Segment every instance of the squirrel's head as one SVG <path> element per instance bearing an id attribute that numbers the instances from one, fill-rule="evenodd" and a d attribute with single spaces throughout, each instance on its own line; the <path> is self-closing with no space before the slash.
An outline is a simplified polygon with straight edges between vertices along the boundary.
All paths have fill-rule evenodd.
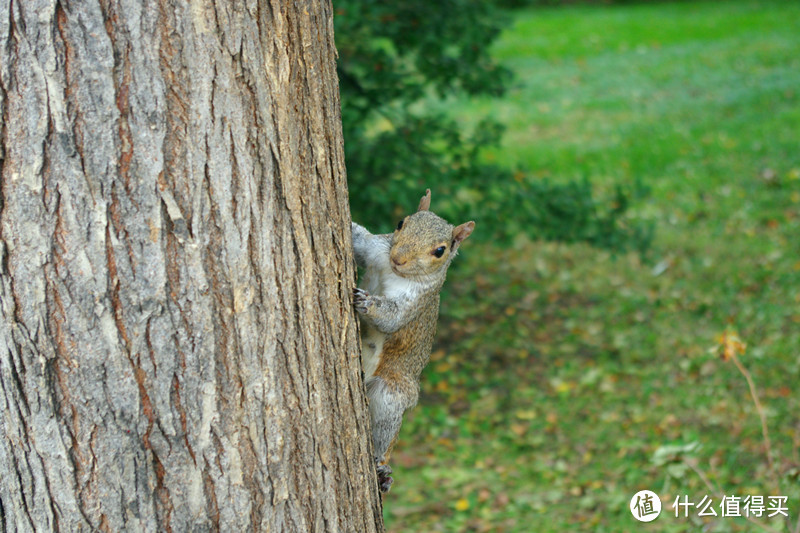
<path id="1" fill-rule="evenodd" d="M 431 193 L 429 189 L 421 200 L 417 212 L 406 217 L 399 222 L 393 235 L 390 253 L 390 264 L 393 271 L 401 277 L 411 278 L 432 275 L 440 272 L 444 273 L 454 257 L 460 245 L 473 231 L 475 224 L 472 220 L 455 227 L 430 211 Z"/>

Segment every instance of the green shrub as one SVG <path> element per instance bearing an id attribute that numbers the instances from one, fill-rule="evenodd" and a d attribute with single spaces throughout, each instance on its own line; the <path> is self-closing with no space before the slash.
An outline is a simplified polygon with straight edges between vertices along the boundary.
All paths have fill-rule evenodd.
<path id="1" fill-rule="evenodd" d="M 645 249 L 651 236 L 648 227 L 626 227 L 623 216 L 638 191 L 618 189 L 612 198 L 598 198 L 588 180 L 560 183 L 528 177 L 525 172 L 486 163 L 481 157 L 482 149 L 499 143 L 503 127 L 489 117 L 468 132 L 448 116 L 427 110 L 424 102 L 458 93 L 473 95 L 501 95 L 511 79 L 510 71 L 492 61 L 487 49 L 503 27 L 504 15 L 493 3 L 464 0 L 387 2 L 345 0 L 337 2 L 335 19 L 346 158 L 353 217 L 376 231 L 389 231 L 399 217 L 412 208 L 427 186 L 434 190 L 434 209 L 449 220 L 474 219 L 481 224 L 477 237 L 509 239 L 519 233 L 548 240 L 583 241 L 615 249 Z"/>

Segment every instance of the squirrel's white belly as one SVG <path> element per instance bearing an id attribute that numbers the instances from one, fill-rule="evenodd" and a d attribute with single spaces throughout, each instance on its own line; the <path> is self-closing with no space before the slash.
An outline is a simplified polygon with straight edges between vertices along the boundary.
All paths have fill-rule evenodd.
<path id="1" fill-rule="evenodd" d="M 397 297 L 399 292 L 405 292 L 408 285 L 408 281 L 396 275 L 389 265 L 388 252 L 385 257 L 381 256 L 374 266 L 366 272 L 363 278 L 364 288 L 372 294 L 393 297 Z M 372 377 L 378 365 L 386 337 L 384 333 L 362 322 L 362 362 L 365 378 Z"/>
<path id="2" fill-rule="evenodd" d="M 386 261 L 385 268 L 376 269 L 371 272 L 367 272 L 364 277 L 364 288 L 372 294 L 389 297 L 393 299 L 402 298 L 405 296 L 412 296 L 416 294 L 416 283 L 413 281 L 395 274 Z"/>
<path id="3" fill-rule="evenodd" d="M 362 363 L 365 379 L 373 376 L 378 365 L 386 335 L 373 328 L 366 326 L 364 331 L 364 335 L 362 339 Z"/>
<path id="4" fill-rule="evenodd" d="M 390 268 L 388 252 L 377 257 L 373 266 L 364 273 L 363 280 L 364 288 L 371 294 L 389 297 L 395 300 L 401 300 L 405 298 L 415 298 L 417 285 L 411 280 L 399 276 Z M 362 322 L 362 363 L 366 379 L 372 377 L 377 368 L 387 335 L 376 329 Z"/>
<path id="5" fill-rule="evenodd" d="M 388 275 L 381 276 L 382 280 L 381 286 L 382 294 L 393 299 L 400 299 L 406 297 L 414 297 L 417 291 L 415 291 L 416 285 L 413 281 L 400 277 L 390 270 Z"/>

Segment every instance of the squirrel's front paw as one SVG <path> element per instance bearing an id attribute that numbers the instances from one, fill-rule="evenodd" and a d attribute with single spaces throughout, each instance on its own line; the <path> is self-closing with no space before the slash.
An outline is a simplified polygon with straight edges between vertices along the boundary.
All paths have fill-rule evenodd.
<path id="1" fill-rule="evenodd" d="M 368 292 L 364 290 L 356 287 L 353 291 L 353 303 L 356 309 L 359 313 L 366 314 L 374 303 L 371 298 Z"/>
<path id="2" fill-rule="evenodd" d="M 392 471 L 391 467 L 387 464 L 378 464 L 376 469 L 378 476 L 378 482 L 379 488 L 382 493 L 388 493 L 394 480 L 390 475 Z"/>

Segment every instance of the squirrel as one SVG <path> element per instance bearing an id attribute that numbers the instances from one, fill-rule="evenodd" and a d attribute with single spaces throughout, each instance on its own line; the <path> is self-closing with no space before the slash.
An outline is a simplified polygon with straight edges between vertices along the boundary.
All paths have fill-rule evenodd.
<path id="1" fill-rule="evenodd" d="M 418 402 L 420 375 L 429 360 L 437 323 L 441 290 L 449 267 L 461 244 L 473 231 L 475 223 L 470 221 L 455 227 L 430 211 L 431 192 L 429 188 L 419 204 L 417 212 L 402 219 L 393 233 L 373 235 L 358 223 L 352 222 L 352 241 L 357 265 L 363 268 L 362 287 L 354 289 L 353 302 L 361 321 L 362 362 L 369 405 L 379 488 L 385 494 L 394 482 L 387 459 L 399 433 L 404 412 Z"/>

